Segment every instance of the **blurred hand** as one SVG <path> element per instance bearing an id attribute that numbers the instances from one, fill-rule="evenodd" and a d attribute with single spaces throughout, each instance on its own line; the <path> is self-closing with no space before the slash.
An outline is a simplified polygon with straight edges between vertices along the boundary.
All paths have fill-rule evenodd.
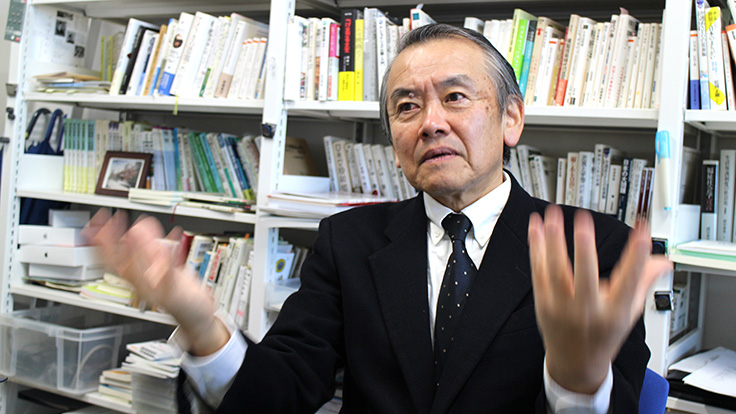
<path id="1" fill-rule="evenodd" d="M 163 243 L 164 234 L 162 226 L 155 218 L 147 217 L 140 219 L 128 230 L 127 214 L 119 211 L 112 217 L 107 209 L 100 209 L 85 227 L 83 234 L 95 245 L 100 247 L 108 268 L 134 285 L 139 295 L 144 299 L 163 308 L 173 316 L 181 326 L 191 345 L 190 352 L 196 355 L 207 355 L 213 353 L 227 342 L 229 335 L 223 324 L 214 316 L 215 308 L 213 301 L 191 269 L 185 265 L 186 253 L 178 249 L 178 244 Z M 175 228 L 166 238 L 177 242 L 181 236 L 181 229 Z"/>
<path id="2" fill-rule="evenodd" d="M 565 237 L 562 211 L 558 206 L 550 205 L 546 210 L 544 220 L 536 213 L 530 217 L 529 232 L 530 254 L 536 313 L 546 350 L 547 367 L 551 377 L 560 385 L 570 391 L 588 394 L 595 393 L 607 376 L 608 368 L 643 311 L 646 294 L 658 277 L 673 269 L 671 262 L 664 257 L 651 255 L 651 238 L 645 223 L 639 223 L 632 232 L 619 260 L 612 272 L 609 280 L 599 280 L 598 264 L 593 221 L 590 213 L 581 210 L 576 213 L 574 225 L 574 267 L 569 259 Z"/>

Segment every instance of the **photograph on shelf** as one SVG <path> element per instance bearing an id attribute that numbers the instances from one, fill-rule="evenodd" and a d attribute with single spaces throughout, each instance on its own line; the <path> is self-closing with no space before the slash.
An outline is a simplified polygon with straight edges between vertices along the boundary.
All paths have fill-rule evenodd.
<path id="1" fill-rule="evenodd" d="M 153 154 L 132 152 L 107 152 L 103 163 L 95 192 L 98 194 L 125 197 L 127 197 L 129 188 L 143 188 L 145 187 L 151 164 Z"/>

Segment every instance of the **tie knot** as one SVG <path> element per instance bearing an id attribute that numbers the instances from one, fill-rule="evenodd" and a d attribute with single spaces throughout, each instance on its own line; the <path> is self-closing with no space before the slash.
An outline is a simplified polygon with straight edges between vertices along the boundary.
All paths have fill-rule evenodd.
<path id="1" fill-rule="evenodd" d="M 459 240 L 464 241 L 468 232 L 472 226 L 472 224 L 468 218 L 468 217 L 463 214 L 450 213 L 442 220 L 442 225 L 452 241 Z"/>

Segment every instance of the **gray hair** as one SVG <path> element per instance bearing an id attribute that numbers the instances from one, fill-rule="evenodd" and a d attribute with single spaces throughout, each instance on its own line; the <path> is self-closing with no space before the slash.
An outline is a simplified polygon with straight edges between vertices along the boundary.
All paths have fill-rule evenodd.
<path id="1" fill-rule="evenodd" d="M 480 33 L 464 28 L 460 28 L 446 24 L 429 24 L 410 31 L 401 38 L 397 50 L 397 56 L 411 46 L 418 44 L 425 44 L 434 40 L 461 38 L 467 39 L 480 47 L 484 53 L 485 67 L 496 91 L 497 105 L 501 114 L 503 114 L 507 106 L 513 102 L 523 103 L 523 97 L 518 86 L 513 68 L 491 43 Z M 379 102 L 380 106 L 380 119 L 382 127 L 389 140 L 393 143 L 388 116 L 388 100 L 387 81 L 393 64 L 393 60 L 388 66 L 384 74 L 381 86 Z M 505 147 L 504 154 L 504 160 L 508 151 Z"/>

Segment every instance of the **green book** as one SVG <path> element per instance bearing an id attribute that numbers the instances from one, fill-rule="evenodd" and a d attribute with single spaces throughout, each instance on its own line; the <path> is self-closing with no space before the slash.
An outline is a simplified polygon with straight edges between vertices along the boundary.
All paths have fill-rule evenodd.
<path id="1" fill-rule="evenodd" d="M 214 192 L 215 188 L 211 177 L 204 161 L 204 156 L 198 133 L 190 133 L 188 136 L 188 140 L 190 145 L 192 156 L 197 175 L 200 179 L 204 191 L 210 192 Z"/>
<path id="2" fill-rule="evenodd" d="M 537 17 L 521 9 L 516 8 L 514 11 L 512 22 L 512 36 L 507 57 L 507 59 L 511 64 L 514 70 L 517 82 L 520 80 L 524 57 L 524 52 L 526 44 L 527 32 L 530 21 L 536 21 Z"/>

